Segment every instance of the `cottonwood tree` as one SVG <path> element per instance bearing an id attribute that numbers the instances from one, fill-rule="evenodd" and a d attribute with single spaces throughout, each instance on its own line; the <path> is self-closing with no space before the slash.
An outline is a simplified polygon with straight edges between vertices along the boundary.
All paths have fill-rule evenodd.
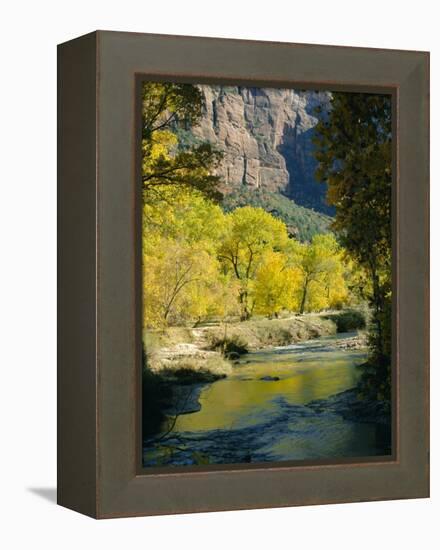
<path id="1" fill-rule="evenodd" d="M 199 245 L 159 238 L 157 242 L 156 254 L 144 257 L 143 268 L 143 280 L 144 326 L 161 327 L 166 326 L 171 322 L 177 324 L 189 315 L 203 316 L 210 306 L 211 298 L 210 287 L 216 279 L 218 271 L 215 258 Z M 188 311 L 188 302 L 193 309 Z M 193 299 L 197 294 L 197 300 Z"/>
<path id="2" fill-rule="evenodd" d="M 304 244 L 294 241 L 290 242 L 290 254 L 291 262 L 299 268 L 302 274 L 302 278 L 299 291 L 299 313 L 303 314 L 306 311 L 317 311 L 334 306 L 346 299 L 348 294 L 343 275 L 344 271 L 342 257 L 342 252 L 333 234 L 314 235 L 310 244 Z"/>
<path id="3" fill-rule="evenodd" d="M 290 310 L 292 311 L 297 309 L 297 301 L 296 296 L 301 285 L 302 279 L 302 274 L 300 268 L 289 265 L 289 258 L 284 252 L 275 252 L 271 250 L 264 254 L 260 265 L 257 270 L 253 287 L 253 299 L 255 303 L 255 312 L 266 315 L 270 318 L 275 317 L 283 310 Z"/>
<path id="4" fill-rule="evenodd" d="M 189 189 L 179 188 L 173 190 L 167 189 L 155 205 L 145 204 L 143 219 L 143 271 L 144 293 L 144 325 L 151 327 L 165 326 L 171 322 L 181 322 L 193 319 L 200 320 L 209 313 L 221 309 L 215 305 L 216 300 L 224 304 L 223 291 L 224 281 L 216 255 L 216 245 L 224 229 L 224 215 L 220 207 L 204 197 L 199 191 Z"/>
<path id="5" fill-rule="evenodd" d="M 218 249 L 218 258 L 240 283 L 239 299 L 241 308 L 241 320 L 246 320 L 250 318 L 252 312 L 251 295 L 251 284 L 265 252 L 272 250 L 282 250 L 288 239 L 287 229 L 284 223 L 270 215 L 262 209 L 246 206 L 235 210 L 226 215 L 225 231 Z"/>

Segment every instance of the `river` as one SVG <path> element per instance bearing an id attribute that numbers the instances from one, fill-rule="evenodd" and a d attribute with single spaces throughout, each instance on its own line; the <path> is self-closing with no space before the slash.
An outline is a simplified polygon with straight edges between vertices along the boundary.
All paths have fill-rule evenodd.
<path id="1" fill-rule="evenodd" d="M 331 397 L 355 386 L 360 375 L 356 366 L 366 361 L 366 350 L 344 350 L 334 345 L 336 337 L 325 337 L 316 340 L 255 352 L 242 356 L 232 375 L 215 383 L 188 389 L 199 393 L 200 411 L 179 415 L 172 431 L 156 446 L 147 441 L 144 448 L 144 465 L 222 464 L 294 460 L 307 460 L 362 456 L 362 457 L 389 454 L 389 427 L 384 429 L 384 424 L 346 419 L 332 403 Z M 348 333 L 336 335 L 338 340 L 354 336 Z"/>

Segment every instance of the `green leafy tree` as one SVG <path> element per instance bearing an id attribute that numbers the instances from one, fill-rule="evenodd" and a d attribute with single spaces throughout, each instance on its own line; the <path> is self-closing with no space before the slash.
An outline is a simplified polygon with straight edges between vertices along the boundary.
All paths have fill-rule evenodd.
<path id="1" fill-rule="evenodd" d="M 377 367 L 374 376 L 370 376 L 369 384 L 372 390 L 382 394 L 389 394 L 391 343 L 391 209 L 392 153 L 391 98 L 387 95 L 369 94 L 333 93 L 329 114 L 323 115 L 315 128 L 316 136 L 314 140 L 316 150 L 315 155 L 318 161 L 317 178 L 328 185 L 327 201 L 336 207 L 336 215 L 333 227 L 339 235 L 341 242 L 351 256 L 365 271 L 371 281 L 371 291 L 369 298 L 373 311 L 374 330 L 371 335 L 374 361 Z"/>
<path id="2" fill-rule="evenodd" d="M 179 128 L 190 128 L 198 124 L 203 112 L 203 96 L 199 88 L 191 84 L 159 83 L 150 82 L 144 84 L 142 96 L 142 177 L 144 201 L 151 204 L 161 195 L 164 189 L 170 186 L 181 186 L 198 189 L 211 198 L 218 200 L 222 197 L 217 188 L 220 179 L 212 173 L 221 161 L 222 153 L 214 149 L 210 143 L 204 142 L 182 147 L 175 135 Z"/>

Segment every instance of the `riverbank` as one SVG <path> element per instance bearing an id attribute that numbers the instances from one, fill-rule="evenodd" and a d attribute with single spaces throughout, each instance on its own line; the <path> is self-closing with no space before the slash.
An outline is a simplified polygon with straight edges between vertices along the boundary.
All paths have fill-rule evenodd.
<path id="1" fill-rule="evenodd" d="M 208 357 L 205 363 L 200 359 L 200 363 L 192 363 L 193 369 L 176 366 L 189 364 L 187 359 L 183 362 L 177 361 L 174 368 L 164 368 L 158 372 L 161 379 L 170 391 L 165 404 L 164 413 L 169 416 L 187 414 L 197 412 L 202 408 L 199 399 L 204 388 L 217 381 L 232 375 L 238 371 L 243 371 L 244 367 L 253 361 L 245 354 L 232 362 L 227 361 L 220 357 L 214 361 Z M 382 423 L 386 423 L 387 417 L 386 407 L 377 402 L 360 400 L 356 389 L 352 388 L 332 396 L 323 402 L 319 400 L 310 402 L 309 406 L 317 411 L 328 409 L 356 421 L 376 421 L 379 417 L 383 417 Z M 316 347 L 326 350 L 342 351 L 347 353 L 366 350 L 366 336 L 362 333 L 333 339 L 324 347 L 318 337 Z M 289 344 L 285 346 L 267 346 L 254 351 L 276 352 L 282 354 L 284 350 L 288 351 L 294 344 Z M 281 378 L 267 374 L 258 378 L 264 382 L 277 382 Z M 312 345 L 313 339 L 304 341 L 304 344 Z M 253 355 L 251 350 L 249 357 Z"/>
<path id="2" fill-rule="evenodd" d="M 197 327 L 169 327 L 163 330 L 145 331 L 144 340 L 148 368 L 155 373 L 160 374 L 174 382 L 178 382 L 178 371 L 183 370 L 188 374 L 193 370 L 198 382 L 203 373 L 209 373 L 217 379 L 231 374 L 231 363 L 244 353 L 279 346 L 286 346 L 335 334 L 339 331 L 338 319 L 344 316 L 346 311 L 334 314 L 313 314 L 297 315 L 281 319 L 271 319 L 263 318 L 233 323 L 221 323 Z M 363 341 L 353 338 L 351 342 L 341 341 L 341 346 L 359 348 L 365 345 Z M 359 326 L 351 326 L 346 330 L 354 330 Z"/>
<path id="3" fill-rule="evenodd" d="M 178 416 L 201 411 L 200 396 L 206 387 L 217 381 L 231 376 L 249 362 L 245 355 L 260 351 L 286 349 L 299 343 L 317 341 L 323 337 L 332 337 L 331 349 L 340 349 L 348 352 L 363 349 L 366 344 L 362 333 L 355 333 L 349 337 L 341 334 L 341 338 L 332 338 L 337 334 L 338 325 L 336 321 L 323 315 L 309 315 L 279 319 L 256 319 L 245 322 L 197 327 L 171 327 L 162 331 L 148 331 L 143 335 L 147 352 L 144 357 L 145 362 L 143 391 L 144 399 L 144 436 L 149 436 L 159 432 L 167 431 Z M 260 379 L 267 383 L 276 382 L 279 378 L 268 375 Z"/>
<path id="4" fill-rule="evenodd" d="M 359 375 L 358 367 L 366 361 L 366 348 L 358 349 L 365 341 L 361 333 L 351 332 L 280 346 L 266 347 L 244 355 L 231 365 L 232 373 L 215 383 L 167 384 L 172 393 L 164 410 L 167 419 L 158 435 L 151 435 L 144 440 L 144 462 L 145 466 L 274 462 L 286 460 L 303 460 L 345 457 L 389 455 L 391 451 L 391 421 L 388 403 L 360 398 L 356 386 Z"/>

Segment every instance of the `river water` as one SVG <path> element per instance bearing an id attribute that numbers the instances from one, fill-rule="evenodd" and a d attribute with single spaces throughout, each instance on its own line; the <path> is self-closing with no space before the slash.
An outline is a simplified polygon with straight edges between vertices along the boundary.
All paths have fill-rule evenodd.
<path id="1" fill-rule="evenodd" d="M 227 378 L 192 390 L 199 392 L 200 411 L 179 416 L 172 432 L 156 446 L 147 441 L 144 450 L 144 465 L 172 465 L 255 462 L 324 459 L 389 454 L 388 440 L 381 425 L 371 422 L 348 420 L 324 401 L 317 408 L 313 402 L 327 399 L 356 385 L 359 375 L 358 365 L 366 360 L 366 351 L 340 349 L 334 345 L 335 336 L 247 354 L 235 365 L 233 374 Z M 348 333 L 337 337 L 338 341 L 354 335 Z"/>

